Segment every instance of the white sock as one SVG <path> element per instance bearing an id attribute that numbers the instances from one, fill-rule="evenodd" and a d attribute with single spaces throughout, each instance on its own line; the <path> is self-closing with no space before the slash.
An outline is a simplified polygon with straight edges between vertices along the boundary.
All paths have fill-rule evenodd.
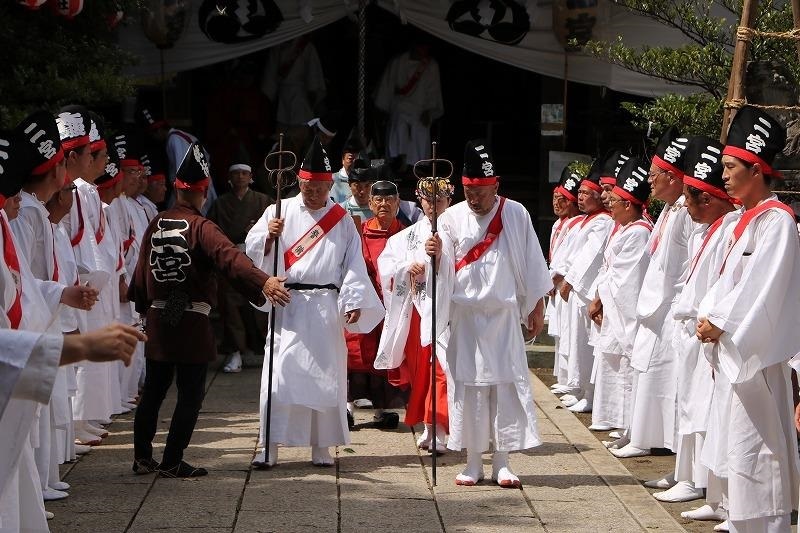
<path id="1" fill-rule="evenodd" d="M 467 455 L 467 462 L 466 467 L 463 472 L 456 477 L 457 484 L 460 481 L 468 483 L 476 483 L 484 478 L 483 469 L 483 461 L 481 452 L 473 452 L 468 450 Z"/>

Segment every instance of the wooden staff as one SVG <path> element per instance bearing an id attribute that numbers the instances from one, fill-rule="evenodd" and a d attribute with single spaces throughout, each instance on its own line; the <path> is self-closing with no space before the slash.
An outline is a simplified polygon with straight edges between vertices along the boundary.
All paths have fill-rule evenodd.
<path id="1" fill-rule="evenodd" d="M 745 84 L 747 61 L 747 55 L 750 37 L 744 38 L 739 37 L 737 32 L 737 38 L 735 46 L 726 102 L 741 101 L 745 96 Z M 744 0 L 740 26 L 749 29 L 753 27 L 758 6 L 758 0 Z M 727 139 L 729 126 L 736 112 L 735 108 L 725 107 L 720 138 L 720 142 L 725 144 Z"/>
<path id="2" fill-rule="evenodd" d="M 296 157 L 293 152 L 283 150 L 284 133 L 280 133 L 279 137 L 278 150 L 267 155 L 264 162 L 264 166 L 269 172 L 270 178 L 274 178 L 276 193 L 276 204 L 275 219 L 281 219 L 281 198 L 282 188 L 289 183 L 284 181 L 286 171 L 291 171 L 296 164 Z M 265 418 L 265 439 L 264 446 L 265 462 L 268 467 L 271 460 L 269 456 L 271 427 L 271 413 L 274 353 L 276 317 L 277 307 L 273 304 L 269 319 L 269 328 L 270 332 L 269 340 L 268 375 L 267 404 Z M 274 254 L 272 276 L 278 277 L 279 243 L 280 237 L 275 237 L 272 245 Z M 277 168 L 269 168 L 269 159 L 277 157 Z M 284 157 L 290 157 L 292 163 L 284 167 L 283 165 Z"/>
<path id="3" fill-rule="evenodd" d="M 429 293 L 432 305 L 431 322 L 431 373 L 430 377 L 432 412 L 431 444 L 433 448 L 432 458 L 432 485 L 437 486 L 437 404 L 436 381 L 437 347 L 436 319 L 437 301 L 437 271 L 436 258 L 434 254 L 431 258 L 431 266 L 432 278 Z M 437 164 L 449 165 L 449 172 L 446 179 L 452 175 L 453 166 L 451 161 L 437 158 L 437 142 L 433 141 L 432 146 L 432 158 L 420 161 L 414 165 L 414 174 L 419 178 L 423 179 L 426 177 L 418 172 L 419 165 L 431 164 L 431 175 L 433 200 L 432 201 L 432 218 L 431 222 L 432 236 L 436 236 L 438 232 L 437 224 L 438 214 L 436 205 L 439 192 L 437 172 L 436 173 Z"/>

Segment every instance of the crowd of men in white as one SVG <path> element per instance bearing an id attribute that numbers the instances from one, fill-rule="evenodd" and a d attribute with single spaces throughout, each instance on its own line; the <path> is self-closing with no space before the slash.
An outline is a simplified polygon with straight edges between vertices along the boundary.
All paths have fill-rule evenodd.
<path id="1" fill-rule="evenodd" d="M 559 218 L 552 229 L 550 267 L 555 286 L 549 307 L 549 332 L 556 338 L 555 383 L 552 389 L 573 412 L 592 412 L 592 431 L 612 431 L 605 445 L 613 455 L 623 458 L 649 455 L 653 449 L 665 448 L 676 452 L 675 472 L 645 485 L 663 490 L 654 494 L 659 501 L 674 502 L 706 498 L 706 505 L 683 514 L 685 518 L 720 521 L 715 531 L 790 531 L 790 514 L 797 502 L 797 437 L 793 414 L 792 364 L 797 362 L 800 343 L 796 328 L 800 323 L 800 248 L 794 212 L 770 192 L 770 182 L 780 176 L 770 166 L 786 141 L 784 128 L 767 114 L 747 106 L 736 114 L 725 145 L 706 137 L 683 137 L 673 128 L 663 135 L 650 162 L 638 161 L 618 152 L 585 179 L 567 173 L 554 193 L 553 205 Z M 666 204 L 652 226 L 643 209 L 649 193 Z M 640 195 L 624 171 L 633 164 L 635 173 L 646 176 L 652 190 Z"/>
<path id="2" fill-rule="evenodd" d="M 556 338 L 555 391 L 573 411 L 593 413 L 592 430 L 617 432 L 607 446 L 618 457 L 642 456 L 659 447 L 677 452 L 675 474 L 651 483 L 666 490 L 655 497 L 671 502 L 706 497 L 708 505 L 689 513 L 690 518 L 725 521 L 717 527 L 734 531 L 788 531 L 797 496 L 797 453 L 790 360 L 800 351 L 800 241 L 793 213 L 770 192 L 773 159 L 785 144 L 785 130 L 767 114 L 747 106 L 736 114 L 725 145 L 704 137 L 682 137 L 674 128 L 664 134 L 651 161 L 617 152 L 582 176 L 566 168 L 552 199 L 557 217 L 550 239 L 549 273 L 528 213 L 519 203 L 497 196 L 498 180 L 489 149 L 479 142 L 467 143 L 462 181 L 467 201 L 446 209 L 439 221 L 439 237 L 431 237 L 431 219 L 424 218 L 401 237 L 408 240 L 408 263 L 383 291 L 383 306 L 369 283 L 354 225 L 321 222 L 337 209 L 329 198 L 333 178 L 325 150 L 316 141 L 300 173 L 300 195 L 287 201 L 281 220 L 270 206 L 247 237 L 247 252 L 257 267 L 270 272 L 274 242 L 284 238 L 283 279 L 271 277 L 262 292 L 279 313 L 276 370 L 283 385 L 274 387 L 273 432 L 265 446 L 264 464 L 277 461 L 277 445 L 314 446 L 314 464 L 330 464 L 327 447 L 347 442 L 342 325 L 371 330 L 393 303 L 406 322 L 414 305 L 422 317 L 431 317 L 425 287 L 433 272 L 410 268 L 431 255 L 438 257 L 439 336 L 444 345 L 441 361 L 448 378 L 450 449 L 467 449 L 467 465 L 455 483 L 472 486 L 484 479 L 482 453 L 492 451 L 492 479 L 504 488 L 521 486 L 508 463 L 508 453 L 540 445 L 520 323 L 535 334 L 541 326 L 545 293 L 550 289 L 547 310 L 549 333 Z M 0 141 L 0 223 L 4 260 L 0 273 L 0 450 L 0 530 L 48 531 L 42 501 L 66 497 L 69 485 L 59 480 L 58 465 L 88 451 L 106 435 L 103 424 L 134 407 L 144 369 L 143 335 L 130 327 L 140 320 L 126 294 L 135 269 L 148 268 L 138 257 L 163 197 L 164 176 L 149 172 L 144 158 L 134 157 L 124 134 L 105 142 L 99 117 L 78 106 L 68 106 L 55 115 L 35 112 Z M 382 344 L 378 358 L 388 368 L 397 365 L 406 340 Z M 330 374 L 318 376 L 281 367 L 289 360 L 311 368 L 329 359 Z M 317 225 L 315 260 L 300 261 L 307 251 L 295 246 Z M 651 195 L 667 204 L 653 225 L 645 208 Z M 406 299 L 405 271 L 421 291 Z M 393 340 L 403 325 L 387 322 L 383 333 Z M 431 327 L 424 326 L 419 343 L 432 343 Z M 207 177 L 207 165 L 196 148 L 194 156 Z M 305 337 L 304 343 L 290 343 L 289 332 Z M 193 189 L 205 200 L 204 186 Z M 306 331 L 315 319 L 320 329 Z"/>

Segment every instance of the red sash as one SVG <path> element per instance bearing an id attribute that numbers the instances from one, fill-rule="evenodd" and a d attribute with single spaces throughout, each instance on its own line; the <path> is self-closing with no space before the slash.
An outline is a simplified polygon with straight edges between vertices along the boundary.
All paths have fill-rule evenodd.
<path id="1" fill-rule="evenodd" d="M 295 263 L 301 259 L 304 255 L 324 238 L 327 234 L 347 213 L 345 209 L 338 204 L 334 204 L 322 218 L 291 246 L 284 254 L 284 266 L 286 271 Z"/>
<path id="2" fill-rule="evenodd" d="M 53 263 L 54 265 L 53 270 L 52 281 L 57 282 L 59 281 L 59 269 L 58 262 L 56 254 L 56 249 L 55 238 L 54 233 L 52 233 L 53 247 Z M 53 232 L 52 227 L 50 232 Z"/>
<path id="3" fill-rule="evenodd" d="M 500 202 L 497 210 L 493 218 L 490 222 L 484 239 L 476 244 L 473 248 L 469 250 L 461 260 L 456 263 L 455 270 L 457 272 L 464 267 L 473 262 L 483 255 L 490 246 L 497 238 L 503 229 L 502 218 L 501 216 L 505 200 L 505 197 L 500 197 Z"/>
<path id="4" fill-rule="evenodd" d="M 672 207 L 665 204 L 663 209 L 668 209 L 665 215 L 662 223 L 659 227 L 659 230 L 654 239 L 651 245 L 650 250 L 651 255 L 656 251 L 660 243 L 661 238 L 665 230 L 666 225 L 672 211 Z"/>
<path id="5" fill-rule="evenodd" d="M 22 313 L 21 299 L 22 289 L 22 285 L 19 261 L 9 227 L 4 216 L 0 215 L 0 225 L 2 230 L 3 242 L 3 252 L 4 260 L 15 282 L 15 299 L 7 311 L 7 315 L 9 319 L 12 329 L 18 329 L 21 321 Z"/>
<path id="6" fill-rule="evenodd" d="M 78 217 L 79 221 L 79 225 L 78 230 L 76 234 L 71 240 L 71 245 L 74 247 L 78 245 L 81 241 L 83 237 L 84 231 L 84 221 L 82 212 L 82 208 L 80 200 L 80 196 L 77 190 L 74 192 L 75 198 L 75 202 L 77 206 Z"/>
<path id="7" fill-rule="evenodd" d="M 99 226 L 95 234 L 96 244 L 100 244 L 104 237 L 105 233 L 105 228 L 106 220 L 102 206 L 101 205 L 100 214 L 100 219 Z"/>
<path id="8" fill-rule="evenodd" d="M 552 261 L 552 256 L 554 249 L 555 244 L 560 234 L 567 219 L 567 217 L 564 217 L 559 220 L 559 223 L 554 232 L 550 242 L 550 248 L 548 258 L 548 262 Z"/>
<path id="9" fill-rule="evenodd" d="M 589 222 L 593 219 L 602 214 L 608 214 L 607 210 L 601 209 L 589 215 L 586 215 L 582 221 L 581 222 L 581 228 L 582 228 Z"/>
<path id="10" fill-rule="evenodd" d="M 710 240 L 713 235 L 720 227 L 724 217 L 724 215 L 718 219 L 710 226 L 706 235 L 702 243 L 700 248 L 693 258 L 691 265 L 690 272 L 687 278 L 687 282 L 691 278 L 696 267 L 698 263 L 707 244 Z"/>
<path id="11" fill-rule="evenodd" d="M 720 275 L 723 273 L 728 257 L 732 249 L 747 227 L 753 220 L 771 208 L 778 208 L 788 213 L 794 222 L 795 216 L 793 210 L 785 204 L 777 200 L 768 200 L 749 210 L 746 210 L 734 228 L 733 233 L 728 243 L 727 251 L 720 270 Z"/>
<path id="12" fill-rule="evenodd" d="M 395 94 L 398 95 L 405 96 L 413 92 L 422 75 L 427 68 L 430 62 L 430 58 L 425 56 L 419 63 L 418 67 L 403 87 L 399 87 L 395 89 Z"/>

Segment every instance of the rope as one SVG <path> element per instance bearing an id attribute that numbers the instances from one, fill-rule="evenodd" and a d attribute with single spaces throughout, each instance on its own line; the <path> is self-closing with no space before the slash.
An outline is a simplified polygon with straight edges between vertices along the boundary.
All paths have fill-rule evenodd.
<path id="1" fill-rule="evenodd" d="M 360 142 L 364 143 L 366 140 L 365 132 L 366 94 L 366 9 L 368 4 L 368 0 L 359 0 L 358 24 L 359 28 L 358 39 L 358 85 L 357 94 L 358 104 L 357 131 Z"/>
<path id="2" fill-rule="evenodd" d="M 748 106 L 766 110 L 772 110 L 796 112 L 800 112 L 800 105 L 778 105 L 756 104 L 748 102 L 746 99 L 734 99 L 730 100 L 726 100 L 723 105 L 727 109 L 740 109 L 743 107 Z"/>
<path id="3" fill-rule="evenodd" d="M 736 36 L 737 40 L 741 41 L 750 42 L 756 36 L 766 38 L 793 40 L 800 40 L 800 28 L 795 28 L 791 30 L 783 32 L 767 32 L 758 30 L 744 26 L 737 27 Z"/>

